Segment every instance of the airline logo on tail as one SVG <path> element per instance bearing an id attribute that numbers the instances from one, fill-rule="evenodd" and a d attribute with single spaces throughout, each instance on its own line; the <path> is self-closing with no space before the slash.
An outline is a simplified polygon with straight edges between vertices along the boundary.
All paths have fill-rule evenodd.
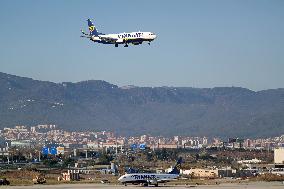
<path id="1" fill-rule="evenodd" d="M 95 26 L 90 26 L 89 29 L 90 32 L 93 32 L 95 30 Z"/>

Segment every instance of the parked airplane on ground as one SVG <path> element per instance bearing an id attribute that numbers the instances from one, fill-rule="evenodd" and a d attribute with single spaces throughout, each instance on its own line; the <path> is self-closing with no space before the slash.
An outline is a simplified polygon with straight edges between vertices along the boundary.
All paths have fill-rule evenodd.
<path id="1" fill-rule="evenodd" d="M 154 173 L 132 173 L 128 174 L 128 173 L 120 177 L 118 180 L 126 186 L 128 184 L 126 183 L 137 184 L 144 184 L 144 186 L 152 185 L 157 186 L 158 186 L 158 183 L 163 183 L 178 179 L 178 177 L 180 172 L 180 168 L 182 160 L 180 157 L 175 166 L 171 172 L 162 174 Z"/>
<path id="2" fill-rule="evenodd" d="M 151 42 L 157 37 L 154 33 L 150 32 L 137 32 L 125 33 L 111 34 L 107 34 L 99 33 L 96 29 L 96 28 L 90 19 L 88 19 L 89 33 L 90 34 L 85 33 L 82 29 L 81 31 L 83 35 L 83 36 L 80 37 L 85 37 L 90 39 L 91 41 L 99 43 L 108 44 L 114 44 L 116 48 L 117 46 L 118 48 L 118 44 L 124 44 L 124 47 L 128 47 L 128 44 L 138 45 L 143 43 L 144 41 L 149 43 L 148 44 L 150 45 L 150 41 Z"/>

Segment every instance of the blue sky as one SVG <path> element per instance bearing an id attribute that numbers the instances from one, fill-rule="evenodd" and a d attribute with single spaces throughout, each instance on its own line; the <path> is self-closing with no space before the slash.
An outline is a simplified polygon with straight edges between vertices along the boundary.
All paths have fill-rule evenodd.
<path id="1" fill-rule="evenodd" d="M 60 0 L 49 1 L 27 0 L 23 1 L 3 0 L 0 3 L 0 72 L 29 77 L 40 80 L 46 80 L 56 82 L 70 81 L 74 82 L 93 79 L 98 80 L 104 80 L 120 86 L 126 85 L 149 86 L 179 86 L 198 87 L 235 86 L 243 87 L 255 90 L 284 87 L 284 1 L 278 0 L 214 0 L 182 0 L 178 1 L 150 0 L 137 1 L 125 0 L 84 1 Z M 105 33 L 113 33 L 139 31 L 148 31 L 155 32 L 159 37 L 149 46 L 145 44 L 138 46 L 122 47 L 116 48 L 112 45 L 96 44 L 80 37 L 80 29 L 87 30 L 86 18 L 92 18 L 98 30 Z"/>

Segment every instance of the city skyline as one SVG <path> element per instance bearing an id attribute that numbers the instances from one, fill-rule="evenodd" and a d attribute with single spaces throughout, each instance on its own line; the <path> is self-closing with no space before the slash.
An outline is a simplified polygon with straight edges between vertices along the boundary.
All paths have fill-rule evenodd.
<path id="1" fill-rule="evenodd" d="M 85 148 L 107 148 L 127 146 L 131 148 L 135 148 L 139 149 L 142 144 L 144 150 L 146 146 L 151 149 L 158 148 L 193 148 L 198 149 L 206 147 L 220 147 L 225 146 L 231 148 L 262 149 L 275 148 L 284 146 L 284 134 L 277 136 L 265 138 L 230 138 L 224 139 L 218 137 L 196 136 L 178 136 L 178 135 L 169 137 L 146 134 L 138 136 L 124 136 L 120 135 L 116 136 L 114 132 L 108 131 L 68 131 L 61 128 L 56 125 L 42 124 L 41 125 L 29 126 L 20 125 L 22 126 L 7 127 L 0 131 L 0 136 L 6 141 L 5 146 L 9 140 L 12 146 L 17 146 L 18 145 L 26 147 L 33 145 L 46 146 L 52 144 L 68 147 L 74 144 L 86 145 Z M 37 144 L 34 144 L 35 140 Z"/>

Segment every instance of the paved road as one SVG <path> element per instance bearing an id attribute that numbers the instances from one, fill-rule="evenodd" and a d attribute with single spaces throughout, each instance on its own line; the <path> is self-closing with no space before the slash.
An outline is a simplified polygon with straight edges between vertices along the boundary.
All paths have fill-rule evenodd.
<path id="1" fill-rule="evenodd" d="M 170 189 L 186 189 L 190 188 L 199 189 L 217 189 L 221 188 L 226 189 L 283 189 L 284 187 L 284 183 L 278 182 L 256 182 L 258 183 L 240 184 L 227 184 L 215 185 L 197 186 L 193 185 L 189 186 L 170 186 L 172 185 L 164 186 L 160 186 L 157 188 Z M 120 185 L 114 185 L 92 184 L 61 184 L 59 185 L 44 185 L 22 186 L 1 186 L 1 189 L 3 188 L 12 189 L 110 189 L 114 188 L 121 189 L 134 189 L 145 188 L 145 187 L 129 185 L 125 187 L 126 186 Z M 155 188 L 151 186 L 146 188 Z"/>

